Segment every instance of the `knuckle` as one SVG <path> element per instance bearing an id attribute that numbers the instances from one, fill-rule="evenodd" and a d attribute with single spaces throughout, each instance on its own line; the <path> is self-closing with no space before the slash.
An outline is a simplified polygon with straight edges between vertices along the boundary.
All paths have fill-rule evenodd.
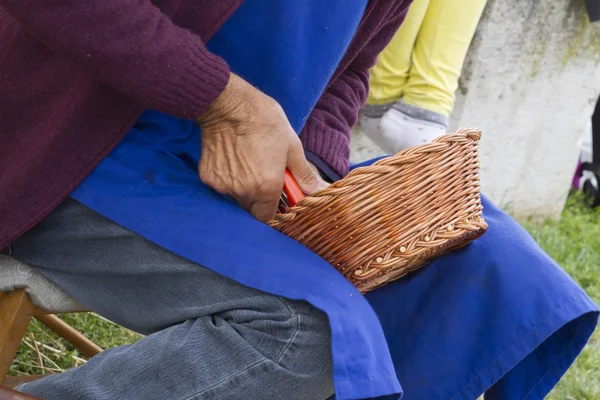
<path id="1" fill-rule="evenodd" d="M 200 166 L 199 171 L 199 175 L 202 182 L 212 187 L 213 185 L 213 180 L 214 182 L 213 176 L 207 168 Z"/>
<path id="2" fill-rule="evenodd" d="M 298 153 L 304 153 L 304 149 L 302 143 L 300 139 L 293 129 L 290 129 L 289 140 L 289 145 L 291 150 Z"/>
<path id="3" fill-rule="evenodd" d="M 265 102 L 266 105 L 269 110 L 274 113 L 279 114 L 284 114 L 284 111 L 282 107 L 274 98 L 267 96 L 266 95 L 267 99 Z"/>

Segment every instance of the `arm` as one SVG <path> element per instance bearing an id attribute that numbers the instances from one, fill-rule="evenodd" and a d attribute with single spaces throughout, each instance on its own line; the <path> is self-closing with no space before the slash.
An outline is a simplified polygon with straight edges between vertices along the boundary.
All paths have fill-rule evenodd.
<path id="1" fill-rule="evenodd" d="M 317 103 L 309 117 L 300 135 L 305 151 L 308 160 L 314 164 L 332 181 L 339 179 L 348 173 L 349 167 L 349 143 L 351 130 L 358 120 L 358 114 L 367 99 L 369 87 L 369 69 L 375 65 L 378 55 L 390 41 L 404 19 L 408 6 L 407 1 L 402 1 L 377 30 L 372 34 L 370 39 L 342 73 L 331 82 Z"/>
<path id="2" fill-rule="evenodd" d="M 97 79 L 128 95 L 144 107 L 155 109 L 183 118 L 191 118 L 200 115 L 217 97 L 223 90 L 229 80 L 229 69 L 225 61 L 209 52 L 199 38 L 188 31 L 178 27 L 164 14 L 148 0 L 0 0 L 0 6 L 50 49 L 75 63 L 86 70 Z"/>
<path id="3" fill-rule="evenodd" d="M 0 9 L 22 24 L 30 33 L 54 52 L 71 60 L 97 79 L 128 95 L 145 108 L 151 108 L 183 118 L 196 118 L 202 129 L 202 153 L 199 169 L 201 179 L 217 191 L 237 199 L 241 205 L 262 221 L 268 221 L 275 213 L 283 184 L 284 170 L 289 168 L 307 193 L 325 185 L 306 161 L 299 138 L 291 127 L 282 109 L 275 101 L 230 72 L 225 61 L 209 52 L 199 37 L 177 26 L 148 0 L 0 0 Z M 234 6 L 242 1 L 230 1 Z"/>

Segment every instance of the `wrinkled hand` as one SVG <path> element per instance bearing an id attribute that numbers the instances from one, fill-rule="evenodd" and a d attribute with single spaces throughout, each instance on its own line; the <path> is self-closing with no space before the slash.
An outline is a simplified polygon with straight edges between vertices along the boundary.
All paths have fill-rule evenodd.
<path id="1" fill-rule="evenodd" d="M 206 184 L 222 194 L 231 196 L 260 221 L 266 222 L 274 216 L 283 187 L 285 169 L 288 168 L 304 192 L 308 194 L 327 186 L 313 166 L 306 160 L 301 142 L 289 123 L 283 110 L 276 101 L 253 87 L 238 76 L 232 74 L 227 87 L 203 115 L 197 119 L 202 129 L 202 152 L 199 167 L 200 178 Z"/>

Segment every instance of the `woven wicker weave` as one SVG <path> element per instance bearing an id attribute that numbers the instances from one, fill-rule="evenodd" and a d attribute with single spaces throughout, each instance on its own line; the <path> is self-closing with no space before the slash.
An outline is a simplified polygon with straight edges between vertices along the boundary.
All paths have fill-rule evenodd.
<path id="1" fill-rule="evenodd" d="M 307 246 L 334 266 L 363 293 L 400 278 L 423 266 L 434 258 L 466 245 L 486 231 L 487 225 L 483 219 L 480 192 L 478 148 L 481 131 L 470 129 L 444 135 L 431 143 L 409 149 L 379 161 L 370 166 L 356 169 L 344 178 L 325 189 L 303 199 L 285 213 L 278 214 L 269 225 Z"/>

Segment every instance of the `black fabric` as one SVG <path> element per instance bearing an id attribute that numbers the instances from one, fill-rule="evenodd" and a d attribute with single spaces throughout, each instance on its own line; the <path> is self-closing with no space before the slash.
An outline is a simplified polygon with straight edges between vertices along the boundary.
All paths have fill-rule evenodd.
<path id="1" fill-rule="evenodd" d="M 5 249 L 0 248 L 0 254 L 5 255 L 11 256 L 10 255 L 12 254 L 11 247 L 10 245 L 4 248 Z"/>
<path id="2" fill-rule="evenodd" d="M 594 209 L 600 207 L 600 191 L 594 186 L 590 180 L 587 180 L 583 186 L 583 191 L 587 197 L 587 201 L 590 207 Z"/>
<path id="3" fill-rule="evenodd" d="M 583 185 L 583 192 L 586 194 L 588 203 L 592 208 L 600 207 L 600 187 L 594 186 L 591 179 L 587 179 Z M 600 164 L 590 163 L 584 162 L 581 166 L 581 170 L 590 172 L 594 174 L 597 183 L 600 183 Z"/>
<path id="4" fill-rule="evenodd" d="M 600 20 L 600 0 L 586 0 L 586 6 L 587 8 L 590 21 L 594 22 Z"/>
<path id="5" fill-rule="evenodd" d="M 594 164 L 600 165 L 600 98 L 597 102 L 595 110 L 592 116 L 592 150 L 593 156 L 592 160 Z M 600 4 L 600 0 L 594 0 L 599 2 Z"/>
<path id="6" fill-rule="evenodd" d="M 600 178 L 600 164 L 590 163 L 585 162 L 581 164 L 581 170 L 584 171 L 588 171 L 594 173 L 594 176 L 595 174 L 597 178 Z"/>
<path id="7" fill-rule="evenodd" d="M 588 171 L 594 174 L 596 178 L 596 182 L 600 182 L 600 98 L 596 104 L 594 112 L 592 116 L 592 162 L 584 162 L 581 166 L 581 171 Z M 586 195 L 589 205 L 593 208 L 600 207 L 600 188 L 594 186 L 591 179 L 587 179 L 583 184 L 583 191 Z M 600 4 L 600 0 L 594 0 L 594 4 Z M 600 6 L 596 6 L 599 10 L 596 10 L 600 13 Z"/>

